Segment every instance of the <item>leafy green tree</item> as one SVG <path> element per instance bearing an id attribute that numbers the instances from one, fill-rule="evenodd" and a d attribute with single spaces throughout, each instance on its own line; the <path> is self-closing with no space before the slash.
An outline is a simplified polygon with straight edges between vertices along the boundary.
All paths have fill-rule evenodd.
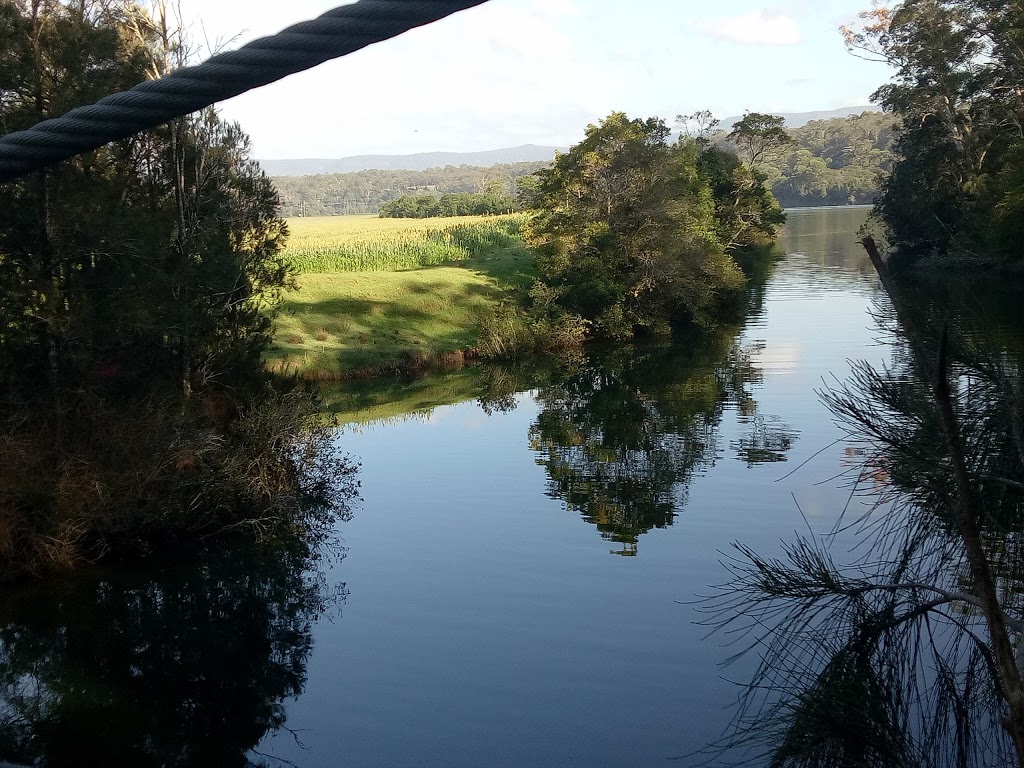
<path id="1" fill-rule="evenodd" d="M 768 187 L 766 175 L 742 162 L 736 155 L 709 144 L 697 144 L 699 152 L 698 169 L 704 181 L 710 188 L 714 202 L 717 237 L 727 252 L 750 246 L 763 246 L 773 241 L 777 227 L 785 221 L 785 216 L 779 204 Z"/>
<path id="2" fill-rule="evenodd" d="M 541 171 L 540 210 L 529 229 L 529 238 L 536 251 L 542 281 L 559 293 L 559 303 L 568 311 L 592 322 L 596 334 L 621 339 L 640 331 L 660 331 L 679 318 L 712 325 L 723 296 L 742 287 L 744 277 L 718 237 L 715 199 L 698 166 L 701 150 L 693 140 L 667 145 L 669 130 L 661 119 L 633 120 L 618 111 L 586 130 L 586 139 L 557 157 L 552 169 Z"/>
<path id="3" fill-rule="evenodd" d="M 541 178 L 535 174 L 531 174 L 520 177 L 516 181 L 516 201 L 517 205 L 520 210 L 531 210 L 539 207 L 541 198 Z"/>
<path id="4" fill-rule="evenodd" d="M 768 163 L 777 158 L 785 148 L 793 144 L 793 140 L 786 130 L 784 118 L 774 115 L 752 112 L 748 112 L 741 120 L 734 124 L 726 139 L 739 149 L 741 158 L 753 169 L 757 169 L 763 164 Z"/>
<path id="5" fill-rule="evenodd" d="M 845 30 L 848 46 L 857 53 L 887 61 L 897 71 L 893 81 L 881 87 L 874 97 L 902 119 L 897 161 L 878 206 L 902 251 L 908 255 L 955 250 L 978 256 L 1001 246 L 1005 257 L 1020 258 L 1003 228 L 1010 221 L 995 212 L 1012 210 L 1018 189 L 1021 136 L 1024 101 L 1020 85 L 1024 80 L 1024 62 L 1019 45 L 1024 34 L 1024 12 L 1018 4 L 976 0 L 906 0 L 892 6 L 881 4 L 861 15 L 860 23 Z"/>
<path id="6" fill-rule="evenodd" d="M 0 356 L 18 369 L 13 379 L 29 393 L 37 390 L 40 375 L 51 392 L 71 381 L 89 380 L 98 369 L 117 370 L 118 383 L 137 387 L 143 379 L 173 381 L 188 395 L 190 390 L 237 386 L 259 366 L 259 354 L 271 338 L 266 309 L 288 283 L 288 271 L 279 254 L 287 230 L 276 214 L 277 194 L 249 154 L 248 140 L 237 126 L 222 123 L 214 112 L 208 111 L 152 133 L 124 141 L 27 180 L 6 185 L 11 215 L 0 229 L 0 267 L 4 285 L 5 333 L 0 339 Z M 146 78 L 154 60 L 166 56 L 151 26 L 148 40 L 136 37 L 141 9 L 129 2 L 33 3 L 20 7 L 5 0 L 5 16 L 21 29 L 13 41 L 22 67 L 7 67 L 0 113 L 8 126 L 18 128 Z"/>

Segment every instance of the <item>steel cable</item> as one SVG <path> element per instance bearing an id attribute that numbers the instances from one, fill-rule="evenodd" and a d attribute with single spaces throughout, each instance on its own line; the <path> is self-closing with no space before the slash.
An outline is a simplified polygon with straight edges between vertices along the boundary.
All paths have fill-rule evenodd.
<path id="1" fill-rule="evenodd" d="M 302 71 L 483 3 L 487 0 L 361 0 L 357 3 L 336 8 L 317 18 L 290 26 L 278 34 L 253 40 L 238 49 L 215 55 L 201 64 L 180 69 L 164 77 L 139 84 L 129 90 L 107 96 L 94 104 L 77 108 L 60 117 L 43 121 L 31 128 L 0 137 L 0 181 L 5 181 L 135 134 Z"/>

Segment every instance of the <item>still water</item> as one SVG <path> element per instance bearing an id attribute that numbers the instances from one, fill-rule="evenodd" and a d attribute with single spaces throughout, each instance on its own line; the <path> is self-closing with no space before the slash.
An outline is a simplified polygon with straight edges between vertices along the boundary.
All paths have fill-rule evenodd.
<path id="1" fill-rule="evenodd" d="M 259 749 L 304 766 L 647 766 L 690 752 L 720 736 L 738 691 L 724 677 L 744 678 L 742 668 L 719 668 L 728 651 L 701 626 L 691 601 L 727 576 L 718 561 L 736 539 L 767 551 L 803 524 L 800 512 L 828 527 L 850 495 L 842 482 L 825 482 L 845 469 L 839 432 L 813 392 L 827 376 L 846 376 L 848 358 L 885 358 L 868 313 L 878 287 L 855 239 L 866 211 L 841 209 L 793 212 L 780 247 L 786 255 L 764 289 L 764 296 L 741 332 L 698 351 L 642 349 L 625 356 L 599 355 L 515 398 L 515 408 L 498 413 L 473 402 L 442 406 L 418 417 L 349 426 L 338 443 L 362 462 L 363 506 L 343 531 L 348 555 L 336 570 L 350 592 L 339 618 L 317 625 L 304 694 L 288 707 L 288 720 L 305 749 L 287 732 L 266 740 Z M 768 460 L 745 451 L 766 432 L 777 451 Z M 630 520 L 614 525 L 624 506 Z"/>
<path id="2" fill-rule="evenodd" d="M 815 391 L 847 375 L 851 358 L 882 362 L 892 354 L 870 313 L 880 290 L 855 235 L 868 213 L 863 208 L 792 211 L 774 270 L 751 296 L 745 321 L 710 338 L 603 351 L 506 370 L 460 372 L 416 385 L 415 397 L 393 387 L 398 404 L 359 396 L 360 411 L 338 432 L 337 447 L 361 462 L 362 501 L 339 531 L 344 549 L 318 562 L 289 552 L 233 552 L 183 573 L 173 568 L 130 577 L 109 570 L 71 584 L 36 587 L 7 606 L 0 625 L 0 756 L 25 765 L 45 754 L 50 765 L 487 766 L 694 766 L 707 758 L 684 757 L 722 736 L 752 661 L 721 666 L 732 652 L 721 635 L 710 636 L 697 600 L 729 577 L 721 562 L 736 541 L 770 555 L 797 530 L 829 530 L 843 509 L 870 502 L 849 493 L 851 450 Z"/>

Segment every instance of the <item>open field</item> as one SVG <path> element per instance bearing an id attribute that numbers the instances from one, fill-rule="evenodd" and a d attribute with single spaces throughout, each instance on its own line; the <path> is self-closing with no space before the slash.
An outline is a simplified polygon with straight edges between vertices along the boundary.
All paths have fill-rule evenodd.
<path id="1" fill-rule="evenodd" d="M 512 246 L 519 242 L 519 230 L 524 217 L 516 215 L 495 217 L 470 217 L 423 219 L 384 219 L 373 216 L 319 217 L 288 219 L 290 236 L 286 254 L 290 262 L 303 274 L 366 271 L 392 271 L 459 262 Z"/>
<path id="2" fill-rule="evenodd" d="M 286 252 L 299 269 L 299 291 L 288 294 L 277 323 L 275 343 L 266 358 L 273 370 L 324 380 L 347 378 L 434 364 L 446 355 L 475 347 L 481 322 L 501 301 L 518 297 L 535 275 L 533 259 L 519 235 L 520 216 L 417 220 L 380 219 L 373 217 L 338 217 L 289 220 L 293 243 Z M 459 365 L 459 354 L 447 355 L 448 364 Z M 439 259 L 442 252 L 451 258 Z"/>

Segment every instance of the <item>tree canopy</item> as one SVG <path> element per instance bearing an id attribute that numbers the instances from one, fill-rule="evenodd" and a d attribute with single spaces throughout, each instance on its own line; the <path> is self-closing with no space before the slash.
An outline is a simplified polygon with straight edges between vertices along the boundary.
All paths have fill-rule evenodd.
<path id="1" fill-rule="evenodd" d="M 784 118 L 775 115 L 752 112 L 748 112 L 732 128 L 726 139 L 736 147 L 742 159 L 752 167 L 757 168 L 779 157 L 784 149 L 795 142 L 786 130 Z"/>
<path id="2" fill-rule="evenodd" d="M 632 119 L 618 111 L 586 130 L 586 139 L 555 159 L 553 167 L 539 172 L 538 212 L 529 229 L 543 283 L 556 293 L 561 308 L 590 322 L 596 335 L 622 338 L 639 331 L 657 332 L 680 320 L 713 325 L 724 297 L 742 288 L 744 276 L 730 254 L 737 247 L 769 239 L 783 218 L 778 205 L 763 186 L 763 177 L 729 154 L 687 137 L 669 145 L 669 129 L 660 118 Z"/>
<path id="3" fill-rule="evenodd" d="M 383 218 L 426 218 L 508 214 L 522 209 L 518 200 L 504 192 L 499 184 L 496 188 L 484 193 L 458 193 L 446 194 L 439 197 L 431 194 L 413 195 L 406 195 L 382 205 L 379 216 Z"/>
<path id="4" fill-rule="evenodd" d="M 990 0 L 906 0 L 894 4 L 878 3 L 845 32 L 848 46 L 856 53 L 888 62 L 896 71 L 894 79 L 877 90 L 874 98 L 899 117 L 902 124 L 896 152 L 900 156 L 883 188 L 879 209 L 903 255 L 958 254 L 973 259 L 1020 258 L 1019 241 L 1024 203 L 1024 89 L 1024 56 L 1019 45 L 1024 33 L 1024 11 L 1019 4 Z"/>

